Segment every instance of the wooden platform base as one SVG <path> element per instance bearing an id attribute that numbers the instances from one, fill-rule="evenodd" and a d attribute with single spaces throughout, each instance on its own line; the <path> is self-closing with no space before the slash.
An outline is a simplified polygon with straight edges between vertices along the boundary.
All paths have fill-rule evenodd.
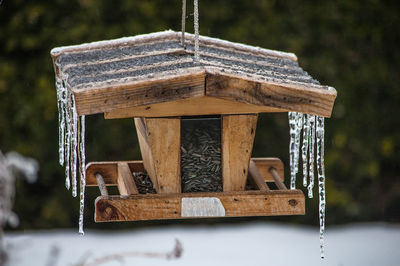
<path id="1" fill-rule="evenodd" d="M 98 185 L 96 179 L 97 174 L 101 175 L 106 186 L 118 186 L 121 195 L 102 195 L 97 198 L 95 204 L 95 221 L 100 222 L 175 219 L 219 217 L 264 216 L 293 215 L 305 215 L 305 199 L 301 190 L 288 190 L 283 183 L 283 164 L 278 158 L 252 158 L 249 167 L 249 181 L 257 190 L 226 192 L 171 193 L 139 194 L 132 180 L 132 172 L 144 172 L 142 161 L 114 162 L 102 162 L 90 163 L 86 170 L 88 187 Z M 269 187 L 270 183 L 274 183 L 274 188 Z"/>
<path id="2" fill-rule="evenodd" d="M 101 196 L 96 199 L 95 207 L 96 205 L 95 222 L 101 222 L 171 219 L 196 218 L 221 217 L 259 216 L 294 215 L 304 214 L 304 196 L 300 190 L 293 190 L 281 191 L 277 190 L 268 192 L 256 191 L 230 192 L 210 193 L 198 193 L 160 194 L 135 195 L 127 197 L 115 196 Z M 185 203 L 189 198 L 189 205 L 193 210 L 187 210 Z"/>

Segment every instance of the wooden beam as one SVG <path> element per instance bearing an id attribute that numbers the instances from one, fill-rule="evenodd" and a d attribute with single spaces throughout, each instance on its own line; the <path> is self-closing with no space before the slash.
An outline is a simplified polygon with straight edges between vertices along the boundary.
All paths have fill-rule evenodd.
<path id="1" fill-rule="evenodd" d="M 126 196 L 124 195 L 129 195 L 138 194 L 138 190 L 135 183 L 133 178 L 132 173 L 127 163 L 123 163 L 122 162 L 118 163 L 118 180 L 117 178 L 118 189 L 121 195 Z"/>
<path id="2" fill-rule="evenodd" d="M 222 115 L 222 169 L 223 191 L 241 191 L 245 189 L 246 182 L 248 174 L 248 169 L 255 135 L 257 120 L 257 114 L 249 114 L 245 115 Z"/>
<path id="3" fill-rule="evenodd" d="M 98 172 L 102 177 L 104 181 L 105 185 L 116 185 L 117 183 L 117 164 L 114 162 L 90 162 L 86 167 L 86 185 L 89 186 L 97 186 L 97 182 L 96 175 Z"/>
<path id="4" fill-rule="evenodd" d="M 333 89 L 313 88 L 311 85 L 277 84 L 242 79 L 244 77 L 225 74 L 214 71 L 215 73 L 209 73 L 206 77 L 206 96 L 211 96 L 232 101 L 262 106 L 267 106 L 285 111 L 293 111 L 318 115 L 326 117 L 330 117 L 337 92 Z"/>
<path id="5" fill-rule="evenodd" d="M 119 85 L 95 88 L 77 89 L 73 91 L 76 99 L 77 111 L 79 115 L 85 115 L 108 112 L 114 110 L 163 102 L 172 101 L 194 97 L 204 96 L 204 86 L 205 74 L 204 70 L 197 69 L 190 72 L 192 73 L 178 75 L 166 78 L 156 78 L 147 80 L 128 83 Z"/>
<path id="6" fill-rule="evenodd" d="M 286 110 L 265 106 L 255 105 L 212 97 L 203 96 L 198 97 L 167 102 L 152 104 L 113 110 L 104 114 L 105 119 L 112 119 L 136 117 L 160 117 L 183 116 L 212 115 L 229 114 L 246 114 L 251 113 L 274 112 L 282 112 Z"/>
<path id="7" fill-rule="evenodd" d="M 140 148 L 144 167 L 150 178 L 153 184 L 154 188 L 158 191 L 159 191 L 158 180 L 157 182 L 155 167 L 150 145 L 147 132 L 146 126 L 144 118 L 136 118 L 134 119 Z"/>
<path id="8" fill-rule="evenodd" d="M 262 191 L 266 191 L 270 190 L 265 181 L 263 177 L 257 168 L 257 167 L 253 160 L 250 160 L 249 169 L 249 177 L 251 182 L 257 189 Z"/>
<path id="9" fill-rule="evenodd" d="M 271 167 L 269 170 L 274 179 L 275 183 L 279 189 L 286 190 L 287 188 L 283 182 L 282 182 L 280 177 L 278 173 L 275 168 Z"/>
<path id="10" fill-rule="evenodd" d="M 275 182 L 275 181 L 270 171 L 269 171 L 271 167 L 275 168 L 281 180 L 284 181 L 284 165 L 282 161 L 278 158 L 270 157 L 266 157 L 268 158 L 251 158 L 251 159 L 255 164 L 262 177 L 263 177 L 265 182 Z"/>
<path id="11" fill-rule="evenodd" d="M 158 193 L 181 193 L 180 161 L 180 139 L 181 125 L 180 118 L 145 118 L 147 133 L 150 145 L 158 187 Z"/>
<path id="12" fill-rule="evenodd" d="M 97 186 L 95 175 L 96 172 L 101 173 L 104 179 L 106 186 L 117 186 L 117 167 L 119 162 L 127 163 L 132 173 L 133 172 L 146 172 L 144 165 L 142 160 L 135 160 L 133 161 L 126 161 L 104 162 L 92 162 L 87 165 L 86 172 L 86 186 Z M 282 161 L 278 158 L 250 158 L 255 164 L 258 170 L 263 177 L 265 182 L 275 182 L 269 170 L 271 166 L 274 167 L 282 181 L 284 176 L 283 173 L 283 165 Z"/>
<path id="13" fill-rule="evenodd" d="M 199 218 L 201 217 L 182 217 L 182 198 L 207 198 L 218 199 L 225 210 L 225 217 L 256 216 L 289 215 L 303 215 L 305 212 L 305 199 L 303 193 L 299 190 L 290 190 L 280 191 L 276 190 L 274 191 L 253 191 L 209 193 L 190 193 L 168 194 L 157 194 L 135 195 L 127 197 L 111 196 L 101 196 L 96 199 L 95 206 L 95 222 L 127 221 L 149 220 L 168 219 Z"/>

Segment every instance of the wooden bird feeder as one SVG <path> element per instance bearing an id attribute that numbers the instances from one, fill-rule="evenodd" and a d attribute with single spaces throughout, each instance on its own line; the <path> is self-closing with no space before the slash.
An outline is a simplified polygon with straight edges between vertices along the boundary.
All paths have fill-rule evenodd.
<path id="1" fill-rule="evenodd" d="M 200 61 L 193 61 L 194 35 L 185 34 L 185 49 L 180 44 L 181 32 L 167 31 L 134 37 L 59 48 L 52 51 L 56 74 L 64 81 L 75 97 L 77 114 L 84 115 L 103 113 L 106 119 L 129 118 L 134 119 L 143 161 L 92 162 L 86 166 L 86 186 L 97 186 L 99 178 L 103 180 L 106 186 L 118 186 L 120 194 L 115 196 L 101 195 L 96 199 L 95 221 L 99 222 L 210 217 L 265 216 L 272 215 L 299 215 L 305 213 L 305 199 L 301 190 L 288 190 L 284 184 L 283 162 L 277 158 L 251 158 L 258 113 L 292 111 L 330 117 L 337 91 L 332 88 L 321 85 L 300 68 L 295 55 L 200 36 Z M 148 175 L 151 180 L 137 179 L 139 175 Z M 147 190 L 140 189 L 141 184 L 146 183 L 151 187 Z"/>

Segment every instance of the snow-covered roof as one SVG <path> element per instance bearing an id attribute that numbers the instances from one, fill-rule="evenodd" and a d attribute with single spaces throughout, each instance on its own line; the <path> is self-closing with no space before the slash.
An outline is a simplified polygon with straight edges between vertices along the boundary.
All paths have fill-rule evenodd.
<path id="1" fill-rule="evenodd" d="M 104 112 L 197 97 L 207 96 L 259 106 L 266 106 L 283 111 L 296 111 L 326 116 L 330 116 L 336 94 L 333 88 L 321 85 L 300 67 L 294 54 L 260 48 L 203 36 L 199 37 L 200 49 L 200 61 L 194 61 L 194 35 L 185 32 L 185 49 L 180 45 L 181 33 L 169 30 L 155 33 L 78 45 L 55 48 L 51 51 L 57 78 L 63 81 L 65 87 L 75 95 L 79 115 Z M 209 76 L 216 77 L 225 77 L 229 79 L 213 79 L 214 87 L 208 91 L 207 80 Z M 240 86 L 251 87 L 248 92 L 241 91 Z M 229 85 L 229 89 L 219 87 Z"/>

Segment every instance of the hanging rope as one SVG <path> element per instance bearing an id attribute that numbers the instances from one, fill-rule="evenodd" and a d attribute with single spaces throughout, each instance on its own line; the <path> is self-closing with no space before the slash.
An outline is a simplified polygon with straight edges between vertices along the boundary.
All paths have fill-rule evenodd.
<path id="1" fill-rule="evenodd" d="M 199 17 L 198 4 L 198 0 L 194 0 L 194 21 L 195 39 L 195 56 L 194 58 L 197 63 L 199 60 Z"/>
<path id="2" fill-rule="evenodd" d="M 182 27 L 181 44 L 184 49 L 185 47 L 185 40 L 184 42 L 185 38 L 184 36 L 185 34 L 185 29 L 186 13 L 186 0 L 182 0 Z"/>
<path id="3" fill-rule="evenodd" d="M 194 29 L 195 33 L 194 56 L 194 61 L 197 62 L 199 61 L 199 17 L 198 4 L 198 0 L 194 0 Z M 186 14 L 186 0 L 182 0 L 182 17 L 181 24 L 182 22 L 181 33 L 181 45 L 185 50 L 185 34 Z"/>

